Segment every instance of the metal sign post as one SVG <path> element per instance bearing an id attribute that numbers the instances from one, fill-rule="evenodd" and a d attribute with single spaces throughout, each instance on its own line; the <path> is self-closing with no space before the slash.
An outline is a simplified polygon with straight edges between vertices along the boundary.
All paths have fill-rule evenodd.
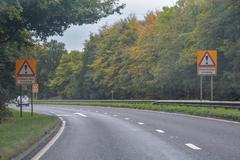
<path id="1" fill-rule="evenodd" d="M 31 95 L 31 107 L 32 117 L 33 115 L 33 99 L 34 93 L 37 94 L 38 92 L 39 85 L 37 83 L 33 83 L 31 87 L 31 92 L 32 90 Z"/>
<path id="2" fill-rule="evenodd" d="M 198 51 L 197 56 L 197 75 L 200 76 L 200 100 L 203 100 L 203 86 L 202 82 L 203 80 L 203 76 L 211 76 L 211 83 L 210 81 L 211 89 L 211 100 L 213 101 L 214 97 L 213 99 L 213 76 L 216 76 L 217 74 L 217 51 L 211 50 L 212 51 L 204 50 L 200 50 L 202 51 Z"/>
<path id="3" fill-rule="evenodd" d="M 211 76 L 211 101 L 213 101 L 213 94 L 214 96 L 213 91 L 213 76 Z"/>
<path id="4" fill-rule="evenodd" d="M 22 117 L 22 85 L 19 86 L 20 94 L 20 117 Z"/>
<path id="5" fill-rule="evenodd" d="M 31 116 L 33 116 L 33 92 L 31 92 Z M 31 86 L 31 91 L 33 88 L 33 86 Z"/>
<path id="6" fill-rule="evenodd" d="M 112 100 L 114 100 L 114 91 L 112 89 L 111 93 L 112 97 Z"/>
<path id="7" fill-rule="evenodd" d="M 201 75 L 200 78 L 200 100 L 203 100 L 203 92 L 202 81 L 203 77 Z"/>
<path id="8" fill-rule="evenodd" d="M 36 77 L 36 60 L 34 59 L 30 59 L 32 60 L 16 60 L 16 82 L 19 86 L 20 84 L 20 117 L 22 117 L 22 85 L 32 85 L 33 82 L 34 84 Z M 33 116 L 33 93 L 31 93 L 31 116 Z"/>

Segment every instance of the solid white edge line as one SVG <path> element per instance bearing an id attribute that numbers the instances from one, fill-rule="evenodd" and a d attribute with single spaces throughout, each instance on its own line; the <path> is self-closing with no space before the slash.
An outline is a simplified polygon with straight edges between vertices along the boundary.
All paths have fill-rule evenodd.
<path id="1" fill-rule="evenodd" d="M 140 125 L 143 125 L 145 123 L 141 122 L 136 122 Z"/>
<path id="2" fill-rule="evenodd" d="M 81 113 L 74 113 L 75 115 L 79 115 L 83 117 L 88 117 L 88 116 Z"/>
<path id="3" fill-rule="evenodd" d="M 202 149 L 197 146 L 193 144 L 189 143 L 185 144 L 185 145 L 194 150 L 200 150 Z"/>
<path id="4" fill-rule="evenodd" d="M 159 133 L 165 133 L 165 131 L 158 129 L 154 130 Z"/>
<path id="5" fill-rule="evenodd" d="M 219 118 L 220 119 L 215 118 L 207 117 L 192 115 L 181 113 L 175 113 L 160 111 L 154 111 L 148 110 L 144 110 L 145 111 L 147 112 L 158 113 L 170 115 L 174 115 L 179 116 L 187 117 L 199 119 L 209 120 L 214 121 L 227 123 L 236 124 L 240 125 L 240 122 L 228 120 L 221 119 Z M 144 111 L 139 109 L 134 109 L 140 111 Z"/>
<path id="6" fill-rule="evenodd" d="M 62 122 L 62 125 L 59 131 L 58 132 L 51 140 L 48 144 L 44 146 L 45 147 L 41 149 L 31 160 L 39 160 L 51 147 L 56 142 L 63 132 L 65 128 L 66 122 L 62 117 L 59 117 Z"/>

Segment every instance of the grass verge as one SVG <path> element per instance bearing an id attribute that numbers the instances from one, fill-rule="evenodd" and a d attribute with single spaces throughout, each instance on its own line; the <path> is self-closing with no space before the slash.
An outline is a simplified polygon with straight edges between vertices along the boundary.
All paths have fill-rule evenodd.
<path id="1" fill-rule="evenodd" d="M 132 103 L 112 102 L 55 102 L 39 101 L 36 103 L 47 104 L 55 104 L 70 105 L 74 105 L 95 106 L 107 106 L 123 108 L 139 109 L 146 110 L 161 111 L 177 113 L 182 113 L 199 116 L 217 118 L 229 120 L 238 121 L 240 122 L 240 110 L 238 109 L 227 108 L 209 107 L 194 106 L 184 105 L 162 105 L 158 104 L 142 103 Z"/>
<path id="2" fill-rule="evenodd" d="M 58 121 L 57 117 L 50 116 L 38 114 L 35 113 L 33 117 L 31 117 L 31 113 L 23 112 L 23 116 L 21 119 L 19 116 L 19 112 L 15 110 L 9 110 L 13 113 L 13 117 L 9 118 L 8 120 L 1 124 L 0 125 L 0 160 L 6 160 L 11 159 L 11 158 L 16 156 L 22 152 L 28 149 L 28 148 L 39 140 L 53 128 L 54 128 Z"/>

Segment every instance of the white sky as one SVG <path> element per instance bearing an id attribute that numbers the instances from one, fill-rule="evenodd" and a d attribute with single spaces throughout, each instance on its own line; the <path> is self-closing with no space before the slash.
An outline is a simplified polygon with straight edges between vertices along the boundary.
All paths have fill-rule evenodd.
<path id="1" fill-rule="evenodd" d="M 138 19 L 142 20 L 147 13 L 151 11 L 160 10 L 165 6 L 173 6 L 176 2 L 178 0 L 120 0 L 120 3 L 125 3 L 126 7 L 122 11 L 123 15 L 113 15 L 105 18 L 101 20 L 96 24 L 85 25 L 79 26 L 73 26 L 64 32 L 64 34 L 62 37 L 58 36 L 50 37 L 48 40 L 54 39 L 59 41 L 65 43 L 66 46 L 65 46 L 68 51 L 73 50 L 82 50 L 84 46 L 84 42 L 89 38 L 90 33 L 96 33 L 101 27 L 102 26 L 106 24 L 110 25 L 121 19 L 128 17 L 131 14 L 135 14 Z"/>

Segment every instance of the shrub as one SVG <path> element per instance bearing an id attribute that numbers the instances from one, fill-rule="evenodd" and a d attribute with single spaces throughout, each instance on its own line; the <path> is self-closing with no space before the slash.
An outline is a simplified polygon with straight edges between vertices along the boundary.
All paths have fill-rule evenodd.
<path id="1" fill-rule="evenodd" d="M 9 110 L 9 109 L 6 108 L 6 105 L 2 104 L 0 104 L 0 124 L 7 119 L 7 118 L 12 116 L 12 114 Z"/>

